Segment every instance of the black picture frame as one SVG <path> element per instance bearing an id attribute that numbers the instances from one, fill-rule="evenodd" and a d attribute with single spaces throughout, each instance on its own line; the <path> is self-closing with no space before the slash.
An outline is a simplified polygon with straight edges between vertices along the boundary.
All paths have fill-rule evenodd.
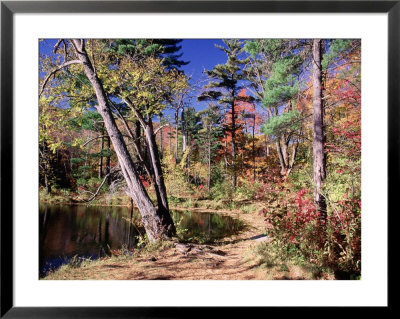
<path id="1" fill-rule="evenodd" d="M 275 307 L 267 309 L 263 308 L 239 309 L 215 308 L 159 307 L 150 308 L 140 307 L 33 307 L 15 307 L 13 301 L 13 184 L 13 109 L 13 21 L 15 13 L 105 13 L 148 12 L 171 13 L 241 12 L 252 13 L 260 12 L 277 13 L 388 13 L 388 76 L 388 207 L 388 219 L 392 220 L 389 212 L 395 213 L 395 201 L 399 179 L 399 159 L 400 129 L 399 122 L 400 74 L 400 0 L 389 1 L 260 1 L 1 1 L 1 152 L 1 220 L 1 318 L 173 318 L 212 314 L 226 316 L 243 312 L 243 315 L 251 316 L 260 310 L 272 315 L 282 311 Z M 296 311 L 296 315 L 309 314 L 310 309 L 290 307 Z M 338 314 L 342 311 L 338 307 L 329 309 L 329 313 Z M 391 303 L 389 298 L 387 307 L 381 307 L 380 310 L 389 310 Z M 390 236 L 393 232 L 388 232 L 388 246 L 390 252 Z M 387 224 L 393 226 L 393 221 Z"/>

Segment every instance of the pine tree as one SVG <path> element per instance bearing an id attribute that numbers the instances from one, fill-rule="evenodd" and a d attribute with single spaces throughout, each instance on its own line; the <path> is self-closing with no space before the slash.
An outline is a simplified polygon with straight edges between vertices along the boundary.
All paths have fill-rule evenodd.
<path id="1" fill-rule="evenodd" d="M 237 148 L 235 132 L 236 132 L 236 120 L 238 115 L 235 109 L 235 101 L 240 100 L 239 93 L 244 87 L 243 84 L 243 80 L 245 80 L 245 73 L 243 72 L 243 68 L 248 59 L 241 59 L 241 56 L 244 51 L 243 46 L 243 42 L 237 39 L 232 39 L 228 40 L 224 39 L 223 42 L 226 46 L 214 45 L 219 49 L 223 51 L 227 55 L 227 59 L 226 63 L 217 65 L 211 70 L 204 71 L 211 81 L 204 87 L 204 90 L 198 98 L 199 101 L 215 101 L 227 112 L 231 112 L 231 120 L 228 126 L 224 126 L 225 135 L 229 132 L 231 136 L 231 159 L 229 163 L 230 169 L 232 176 L 232 184 L 235 189 L 237 182 Z"/>
<path id="2" fill-rule="evenodd" d="M 281 169 L 281 175 L 287 177 L 294 165 L 300 133 L 300 128 L 299 113 L 295 106 L 298 94 L 301 89 L 300 85 L 299 76 L 302 73 L 304 64 L 307 59 L 309 51 L 309 44 L 307 40 L 278 39 L 262 39 L 246 42 L 246 49 L 252 56 L 251 62 L 252 67 L 247 72 L 249 79 L 252 83 L 253 88 L 258 92 L 258 96 L 262 95 L 261 102 L 268 112 L 268 119 L 261 129 L 265 134 L 274 138 L 277 152 Z M 261 55 L 265 60 L 260 60 Z"/>

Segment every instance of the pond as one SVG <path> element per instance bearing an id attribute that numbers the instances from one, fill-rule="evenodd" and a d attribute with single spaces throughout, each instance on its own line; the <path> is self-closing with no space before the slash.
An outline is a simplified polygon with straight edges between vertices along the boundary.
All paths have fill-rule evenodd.
<path id="1" fill-rule="evenodd" d="M 136 226 L 139 216 L 138 212 L 127 207 L 99 207 L 89 206 L 47 205 L 41 204 L 39 211 L 39 274 L 42 278 L 47 272 L 69 262 L 74 257 L 95 259 L 106 255 L 110 250 L 125 248 L 130 251 L 138 245 L 139 237 L 144 234 L 144 230 Z M 171 211 L 171 214 L 183 240 L 205 243 L 237 233 L 243 226 L 240 221 L 227 216 L 209 213 Z"/>

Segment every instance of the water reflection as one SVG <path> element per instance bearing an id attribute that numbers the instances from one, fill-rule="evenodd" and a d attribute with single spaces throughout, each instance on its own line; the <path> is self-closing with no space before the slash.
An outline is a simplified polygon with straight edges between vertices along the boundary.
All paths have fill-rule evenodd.
<path id="1" fill-rule="evenodd" d="M 75 206 L 41 205 L 39 217 L 39 258 L 40 276 L 45 275 L 50 269 L 54 269 L 70 261 L 73 256 L 95 259 L 110 253 L 110 249 L 118 249 L 125 247 L 131 251 L 138 243 L 137 235 L 145 233 L 143 229 L 139 229 L 136 222 L 139 217 L 138 213 L 126 207 L 97 207 Z M 173 211 L 172 216 L 181 231 L 180 235 L 184 240 L 206 242 L 229 235 L 233 234 L 240 228 L 240 224 L 235 220 L 229 217 L 225 217 L 215 214 L 188 212 L 181 212 Z"/>
<path id="2" fill-rule="evenodd" d="M 233 219 L 229 217 L 216 214 L 193 212 L 189 211 L 185 212 L 172 211 L 172 216 L 175 222 L 178 223 L 178 229 L 180 229 L 180 236 L 183 240 L 190 241 L 196 241 L 202 243 L 209 242 L 213 240 L 234 234 L 240 229 L 241 225 L 238 220 Z"/>

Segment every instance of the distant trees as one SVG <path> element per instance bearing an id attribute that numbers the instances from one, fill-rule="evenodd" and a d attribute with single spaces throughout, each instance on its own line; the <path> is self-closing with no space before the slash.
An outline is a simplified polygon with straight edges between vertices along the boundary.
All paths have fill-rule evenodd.
<path id="1" fill-rule="evenodd" d="M 226 53 L 227 57 L 227 63 L 217 65 L 211 70 L 207 70 L 206 73 L 210 80 L 208 84 L 204 86 L 204 90 L 198 97 L 198 101 L 213 101 L 218 102 L 226 111 L 230 113 L 230 123 L 224 127 L 225 137 L 230 136 L 231 152 L 230 156 L 226 153 L 224 157 L 232 176 L 232 184 L 235 189 L 237 182 L 237 150 L 236 129 L 237 131 L 236 121 L 238 113 L 235 107 L 236 103 L 239 99 L 238 94 L 242 88 L 244 88 L 243 80 L 245 80 L 245 75 L 242 68 L 248 59 L 241 59 L 241 55 L 244 51 L 241 40 L 235 39 L 223 40 L 224 46 L 216 45 L 216 47 Z"/>
<path id="2" fill-rule="evenodd" d="M 69 188 L 73 186 L 70 178 L 72 173 L 71 166 L 71 159 L 72 155 L 70 145 L 74 144 L 74 139 L 69 132 L 71 129 L 68 124 L 68 114 L 63 110 L 53 106 L 54 98 L 41 98 L 39 102 L 39 183 L 44 186 L 47 194 L 51 193 L 53 187 Z"/>
<path id="3" fill-rule="evenodd" d="M 222 136 L 221 119 L 221 113 L 219 107 L 215 104 L 210 103 L 208 108 L 198 113 L 201 119 L 202 129 L 198 131 L 199 137 L 199 144 L 202 145 L 202 150 L 204 150 L 205 157 L 207 164 L 207 189 L 210 193 L 211 184 L 212 170 L 212 165 L 214 161 L 214 158 L 216 151 L 219 147 L 219 140 Z"/>

